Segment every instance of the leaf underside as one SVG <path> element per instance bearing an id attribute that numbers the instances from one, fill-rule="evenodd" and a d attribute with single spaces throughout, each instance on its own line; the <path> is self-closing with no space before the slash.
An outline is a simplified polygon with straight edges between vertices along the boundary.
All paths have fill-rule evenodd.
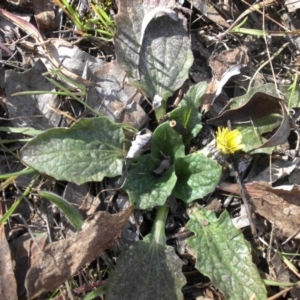
<path id="1" fill-rule="evenodd" d="M 122 253 L 118 259 L 117 267 L 110 277 L 109 284 L 106 296 L 108 300 L 128 300 L 137 299 L 141 300 L 156 299 L 170 299 L 175 300 L 184 299 L 181 290 L 186 281 L 184 276 L 181 271 L 181 267 L 182 263 L 172 247 L 158 244 L 150 244 L 143 241 L 135 243 L 133 247 Z"/>

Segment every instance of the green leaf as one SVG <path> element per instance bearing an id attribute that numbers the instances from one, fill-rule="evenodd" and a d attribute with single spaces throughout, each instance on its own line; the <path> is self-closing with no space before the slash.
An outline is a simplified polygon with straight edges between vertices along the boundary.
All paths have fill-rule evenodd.
<path id="1" fill-rule="evenodd" d="M 144 240 L 136 243 L 128 250 L 122 253 L 118 259 L 116 268 L 109 278 L 109 283 L 106 296 L 108 300 L 128 300 L 137 299 L 141 300 L 158 299 L 162 299 L 183 300 L 183 295 L 181 290 L 186 280 L 181 270 L 182 262 L 176 254 L 173 247 L 166 246 L 164 230 L 166 217 L 169 209 L 165 207 L 160 207 L 157 212 L 152 231 Z"/>
<path id="2" fill-rule="evenodd" d="M 27 197 L 29 195 L 32 188 L 36 180 L 39 176 L 40 175 L 36 174 L 33 177 L 33 178 L 30 183 L 22 194 L 13 204 L 0 218 L 0 226 L 3 225 L 14 212 L 17 208 L 21 202 L 23 198 Z"/>
<path id="3" fill-rule="evenodd" d="M 108 300 L 128 300 L 137 299 L 141 300 L 158 299 L 170 299 L 175 300 L 183 299 L 181 288 L 185 283 L 185 279 L 179 270 L 181 269 L 181 262 L 172 247 L 154 244 L 149 250 L 149 244 L 144 242 L 136 242 L 132 248 L 122 253 L 118 259 L 117 267 L 110 277 L 108 289 L 106 296 Z"/>
<path id="4" fill-rule="evenodd" d="M 3 131 L 11 133 L 21 133 L 25 135 L 29 135 L 34 136 L 40 134 L 44 132 L 43 130 L 37 130 L 33 128 L 22 127 L 20 128 L 10 127 L 6 127 L 0 126 L 0 131 Z"/>
<path id="5" fill-rule="evenodd" d="M 39 195 L 47 199 L 53 203 L 59 208 L 75 229 L 79 231 L 83 225 L 84 221 L 79 211 L 66 200 L 58 195 L 54 193 L 45 191 L 39 191 Z"/>
<path id="6" fill-rule="evenodd" d="M 174 196 L 188 203 L 198 198 L 202 198 L 209 193 L 213 192 L 219 181 L 221 174 L 221 166 L 216 162 L 200 153 L 194 153 L 184 157 L 178 158 L 175 162 L 175 171 L 178 178 L 176 185 L 172 193 Z"/>
<path id="7" fill-rule="evenodd" d="M 26 175 L 30 174 L 35 173 L 37 172 L 33 169 L 26 167 L 25 169 L 15 172 L 12 173 L 0 174 L 0 179 L 5 179 L 16 176 L 18 177 L 19 176 Z"/>
<path id="8" fill-rule="evenodd" d="M 283 94 L 286 106 L 290 108 L 299 108 L 300 106 L 300 88 L 299 84 L 296 84 L 293 91 L 292 87 L 294 86 L 279 85 L 279 89 Z"/>
<path id="9" fill-rule="evenodd" d="M 245 103 L 257 92 L 263 92 L 273 96 L 278 97 L 278 95 L 275 84 L 271 83 L 269 83 L 264 85 L 256 87 L 252 87 L 247 94 L 244 95 L 239 97 L 233 98 L 231 104 L 231 108 L 235 108 Z M 279 85 L 278 87 L 280 91 L 283 95 L 284 97 L 284 101 L 287 107 L 294 108 L 299 108 L 300 106 L 300 86 L 298 85 L 297 85 L 293 94 L 291 98 L 292 90 L 289 88 L 292 86 L 283 85 Z"/>
<path id="10" fill-rule="evenodd" d="M 142 209 L 147 209 L 162 205 L 165 203 L 168 196 L 171 195 L 172 190 L 175 185 L 177 178 L 174 170 L 174 166 L 172 166 L 162 175 L 156 175 L 152 172 L 160 166 L 160 160 L 154 158 L 149 154 L 140 158 L 137 163 L 131 165 L 126 180 L 125 184 L 123 188 L 129 195 L 130 202 L 135 208 Z"/>
<path id="11" fill-rule="evenodd" d="M 25 198 L 26 197 L 22 195 L 22 196 L 17 199 L 12 205 L 5 213 L 5 214 L 0 217 L 0 226 L 2 226 L 11 216 L 15 211 L 21 202 L 23 198 Z"/>
<path id="12" fill-rule="evenodd" d="M 187 224 L 187 228 L 196 234 L 188 240 L 188 245 L 196 252 L 196 268 L 202 273 L 210 278 L 214 286 L 222 291 L 228 300 L 248 300 L 254 295 L 259 299 L 266 299 L 267 295 L 265 287 L 256 267 L 252 262 L 251 253 L 251 249 L 248 242 L 246 242 L 241 232 L 235 228 L 227 211 L 224 211 L 217 220 L 214 212 L 195 208 L 189 214 L 190 220 Z"/>
<path id="13" fill-rule="evenodd" d="M 155 95 L 159 95 L 164 100 L 168 99 L 184 82 L 188 77 L 188 72 L 193 62 L 193 57 L 191 49 L 191 44 L 187 28 L 187 20 L 170 7 L 158 4 L 154 6 L 150 3 L 137 1 L 134 6 L 130 1 L 125 0 L 119 2 L 119 10 L 116 19 L 116 24 L 115 47 L 117 59 L 126 72 L 132 85 L 143 91 L 144 94 L 153 99 Z M 160 15 L 163 13 L 167 13 L 167 15 Z"/>
<path id="14" fill-rule="evenodd" d="M 165 122 L 157 127 L 154 132 L 151 141 L 151 153 L 154 158 L 162 159 L 161 151 L 165 156 L 170 156 L 173 163 L 177 157 L 181 157 L 185 155 L 185 151 L 181 135 L 178 134 L 174 129 L 170 127 L 169 122 Z"/>
<path id="15" fill-rule="evenodd" d="M 244 104 L 250 100 L 254 94 L 258 92 L 262 92 L 273 96 L 278 97 L 278 96 L 275 85 L 273 83 L 269 83 L 264 85 L 250 88 L 249 92 L 248 93 L 241 96 L 233 98 L 230 103 L 230 107 L 232 108 L 236 108 Z"/>
<path id="16" fill-rule="evenodd" d="M 188 142 L 191 138 L 195 138 L 200 131 L 202 127 L 201 120 L 201 116 L 202 116 L 199 112 L 199 107 L 201 102 L 201 98 L 205 92 L 207 84 L 206 82 L 201 82 L 189 88 L 189 90 L 184 96 L 180 103 L 179 107 L 175 109 L 169 113 L 169 119 L 173 119 L 187 129 L 189 133 L 188 138 Z"/>
<path id="17" fill-rule="evenodd" d="M 118 124 L 112 122 L 103 116 L 98 118 L 83 119 L 73 125 L 70 129 L 60 128 L 50 129 L 36 137 L 26 144 L 21 151 L 21 160 L 26 164 L 40 172 L 51 176 L 59 180 L 65 180 L 80 184 L 90 181 L 101 181 L 104 176 L 111 177 L 117 176 L 122 174 L 123 162 L 123 155 L 122 144 L 124 140 L 124 135 L 122 130 Z"/>
<path id="18" fill-rule="evenodd" d="M 273 114 L 257 120 L 253 120 L 251 124 L 244 124 L 237 126 L 233 126 L 233 129 L 237 129 L 241 132 L 242 136 L 242 142 L 245 146 L 243 149 L 244 153 L 250 151 L 258 147 L 262 144 L 267 140 L 262 135 L 266 133 L 269 133 L 280 126 L 283 117 L 278 114 Z M 252 151 L 252 153 L 262 153 L 271 154 L 274 148 L 275 147 L 266 147 L 264 148 L 260 148 L 256 150 Z"/>
<path id="19" fill-rule="evenodd" d="M 98 298 L 100 296 L 102 296 L 106 294 L 107 288 L 106 286 L 101 286 L 95 290 L 91 291 L 83 300 L 92 300 Z"/>
<path id="20" fill-rule="evenodd" d="M 249 112 L 250 119 L 249 117 L 249 122 L 241 122 L 236 124 L 232 123 L 232 129 L 238 129 L 242 134 L 242 142 L 245 146 L 243 149 L 244 152 L 260 153 L 264 153 L 269 154 L 274 150 L 274 146 L 255 149 L 260 146 L 270 138 L 270 133 L 276 129 L 281 126 L 282 119 L 283 117 L 281 113 L 276 113 L 273 109 L 270 114 L 258 119 L 251 115 L 251 112 Z M 256 87 L 251 88 L 248 93 L 240 97 L 232 98 L 231 107 L 233 109 L 237 109 L 241 106 L 248 102 L 249 104 L 253 97 L 256 93 L 261 92 L 273 96 L 278 97 L 276 88 L 274 84 L 270 83 L 262 86 Z M 263 136 L 267 134 L 269 134 L 268 139 Z M 285 87 L 281 86 L 282 90 L 285 90 L 287 92 Z M 288 104 L 288 100 L 286 98 L 284 103 Z M 296 103 L 292 99 L 292 104 Z M 267 115 L 267 111 L 263 110 Z M 265 100 L 261 99 L 263 101 Z"/>

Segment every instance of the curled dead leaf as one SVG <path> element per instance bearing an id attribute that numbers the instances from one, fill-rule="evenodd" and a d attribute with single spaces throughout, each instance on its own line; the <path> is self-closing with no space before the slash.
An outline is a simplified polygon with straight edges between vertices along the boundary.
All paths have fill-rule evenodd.
<path id="1" fill-rule="evenodd" d="M 206 122 L 211 125 L 220 126 L 227 126 L 228 120 L 232 124 L 233 128 L 242 124 L 248 124 L 248 126 L 252 126 L 252 122 L 259 119 L 266 117 L 273 114 L 278 114 L 282 117 L 280 125 L 274 134 L 265 142 L 259 145 L 260 146 L 255 149 L 260 148 L 276 146 L 284 143 L 289 135 L 290 133 L 289 117 L 286 109 L 282 99 L 278 98 L 262 92 L 257 92 L 252 96 L 248 102 L 243 105 L 239 107 L 234 109 L 230 109 L 226 111 L 216 118 L 211 119 Z"/>
<path id="2" fill-rule="evenodd" d="M 28 34 L 33 36 L 38 42 L 42 42 L 43 40 L 42 36 L 38 30 L 30 23 L 25 20 L 24 20 L 16 15 L 5 10 L 0 8 L 0 16 L 2 16 L 18 26 Z"/>

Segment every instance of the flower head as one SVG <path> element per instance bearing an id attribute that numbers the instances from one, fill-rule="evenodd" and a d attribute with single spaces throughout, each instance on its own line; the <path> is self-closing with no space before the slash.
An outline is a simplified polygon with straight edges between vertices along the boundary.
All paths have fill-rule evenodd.
<path id="1" fill-rule="evenodd" d="M 244 146 L 244 144 L 242 144 L 242 136 L 241 132 L 237 129 L 231 131 L 226 127 L 227 128 L 218 127 L 218 130 L 216 134 L 216 145 L 217 149 L 221 151 L 221 153 L 225 155 L 234 153 L 235 152 L 242 149 Z"/>

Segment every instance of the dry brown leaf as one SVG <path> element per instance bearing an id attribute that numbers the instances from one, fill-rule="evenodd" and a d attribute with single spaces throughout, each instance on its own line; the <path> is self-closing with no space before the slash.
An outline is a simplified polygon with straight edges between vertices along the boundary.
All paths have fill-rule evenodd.
<path id="1" fill-rule="evenodd" d="M 273 183 L 281 178 L 286 177 L 286 176 L 291 174 L 299 164 L 300 162 L 300 158 L 298 157 L 292 160 L 284 161 L 286 160 L 277 159 L 273 161 L 272 162 L 271 166 L 268 166 L 262 171 L 254 177 L 247 177 L 247 181 L 249 182 L 260 181 L 272 182 Z"/>
<path id="2" fill-rule="evenodd" d="M 55 21 L 54 23 L 55 18 L 55 14 L 53 4 L 51 0 L 34 0 L 33 3 L 34 11 L 34 15 L 37 26 L 40 31 L 45 31 L 45 30 L 49 31 L 54 30 L 55 26 Z"/>
<path id="3" fill-rule="evenodd" d="M 213 77 L 211 81 L 207 86 L 206 92 L 202 98 L 202 111 L 207 112 L 213 104 L 215 99 L 219 96 L 223 88 L 226 83 L 232 76 L 240 74 L 240 69 L 248 64 L 249 60 L 248 56 L 244 47 L 238 47 L 238 48 L 227 50 L 220 53 L 214 56 L 209 59 L 209 65 L 212 70 Z"/>
<path id="4" fill-rule="evenodd" d="M 37 29 L 30 23 L 24 20 L 16 15 L 5 10 L 0 8 L 0 15 L 2 16 L 13 23 L 19 27 L 34 38 L 39 42 L 43 42 L 43 39 L 41 35 Z"/>
<path id="5" fill-rule="evenodd" d="M 128 220 L 134 208 L 131 207 L 119 213 L 112 215 L 106 212 L 98 212 L 86 220 L 80 232 L 76 233 L 70 238 L 52 243 L 46 246 L 37 264 L 31 267 L 26 276 L 25 283 L 28 299 L 38 295 L 44 291 L 53 291 L 72 276 L 76 275 L 81 268 L 86 264 L 91 262 L 95 259 L 106 249 L 110 248 L 115 240 L 120 234 L 123 227 Z"/>
<path id="6" fill-rule="evenodd" d="M 283 262 L 282 258 L 277 251 L 272 257 L 270 262 L 269 263 L 271 267 L 270 269 L 269 267 L 270 272 L 272 275 L 271 279 L 275 279 L 278 281 L 284 282 L 288 282 L 290 281 L 290 277 L 289 270 L 288 270 Z"/>
<path id="7" fill-rule="evenodd" d="M 100 201 L 99 197 L 90 195 L 90 185 L 87 183 L 80 185 L 70 182 L 69 181 L 65 188 L 63 196 L 70 203 L 78 207 L 81 212 L 86 216 L 90 216 L 90 215 L 94 214 L 99 207 L 101 201 Z"/>
<path id="8" fill-rule="evenodd" d="M 25 234 L 19 237 L 14 241 L 13 246 L 14 250 L 14 254 L 16 262 L 15 268 L 14 270 L 18 288 L 18 297 L 24 299 L 26 292 L 24 284 L 26 274 L 28 270 L 31 266 L 36 264 L 39 259 L 41 252 L 40 248 L 41 250 L 46 246 L 48 239 L 48 233 L 43 233 L 35 236 L 35 243 L 32 239 L 29 234 Z M 39 247 L 38 249 L 37 244 Z"/>
<path id="9" fill-rule="evenodd" d="M 61 116 L 56 112 L 55 108 L 58 108 L 60 104 L 58 99 L 51 94 L 33 95 L 22 95 L 14 96 L 13 94 L 20 92 L 41 90 L 50 92 L 55 90 L 55 86 L 47 80 L 41 75 L 48 70 L 42 61 L 38 60 L 31 69 L 21 73 L 14 70 L 7 70 L 5 74 L 6 92 L 7 97 L 6 102 L 8 114 L 12 120 L 12 124 L 17 127 L 31 127 L 37 129 L 43 130 L 58 126 L 61 121 Z M 49 109 L 50 106 L 53 109 Z"/>
<path id="10" fill-rule="evenodd" d="M 0 284 L 0 300 L 9 300 L 18 299 L 17 292 L 17 286 L 13 269 L 13 265 L 11 257 L 10 249 L 6 239 L 4 226 L 2 225 L 0 228 L 0 279 L 1 277 Z M 0 216 L 2 216 L 2 209 L 0 203 Z"/>
<path id="11" fill-rule="evenodd" d="M 15 13 L 18 12 L 24 14 L 31 15 L 33 12 L 35 19 L 36 23 L 39 30 L 43 31 L 45 30 L 50 31 L 55 29 L 55 15 L 54 8 L 53 4 L 51 0 L 20 0 L 16 1 L 10 0 L 6 1 L 10 3 L 9 10 Z M 4 3 L 4 7 L 7 8 L 5 5 Z"/>
<path id="12" fill-rule="evenodd" d="M 281 237 L 289 237 L 293 235 L 295 239 L 300 239 L 300 235 L 299 231 L 300 227 L 300 210 L 299 191 L 297 188 L 290 191 L 271 188 L 265 181 L 258 182 L 248 183 L 244 185 L 246 191 L 250 197 L 253 204 L 255 212 L 262 216 L 275 225 L 277 235 Z M 221 190 L 235 194 L 240 194 L 239 189 L 237 184 L 231 184 L 224 182 L 217 187 Z"/>
<path id="13" fill-rule="evenodd" d="M 0 15 L 7 19 L 19 27 L 29 35 L 34 38 L 36 43 L 31 45 L 37 51 L 44 56 L 50 61 L 52 66 L 56 68 L 59 68 L 61 73 L 78 83 L 88 86 L 95 85 L 92 81 L 86 80 L 70 71 L 62 66 L 60 62 L 56 60 L 57 54 L 57 50 L 54 44 L 57 39 L 44 41 L 42 36 L 38 30 L 30 23 L 11 13 L 0 8 Z M 68 44 L 67 42 L 60 40 L 59 44 Z"/>
<path id="14" fill-rule="evenodd" d="M 247 50 L 245 47 L 241 46 L 236 48 L 223 51 L 220 53 L 209 58 L 209 66 L 211 67 L 213 75 L 218 81 L 221 81 L 223 76 L 230 68 L 235 66 L 238 65 L 244 66 L 248 64 L 249 60 L 249 58 L 247 54 Z"/>
<path id="15" fill-rule="evenodd" d="M 129 124 L 139 129 L 148 121 L 148 116 L 144 111 L 140 105 L 142 94 L 138 92 L 136 88 L 130 85 L 125 81 L 126 73 L 116 61 L 104 64 L 94 71 L 90 78 L 91 81 L 101 83 L 101 87 L 93 86 L 89 88 L 87 99 L 87 103 L 96 110 L 99 111 L 110 119 L 116 122 Z"/>

